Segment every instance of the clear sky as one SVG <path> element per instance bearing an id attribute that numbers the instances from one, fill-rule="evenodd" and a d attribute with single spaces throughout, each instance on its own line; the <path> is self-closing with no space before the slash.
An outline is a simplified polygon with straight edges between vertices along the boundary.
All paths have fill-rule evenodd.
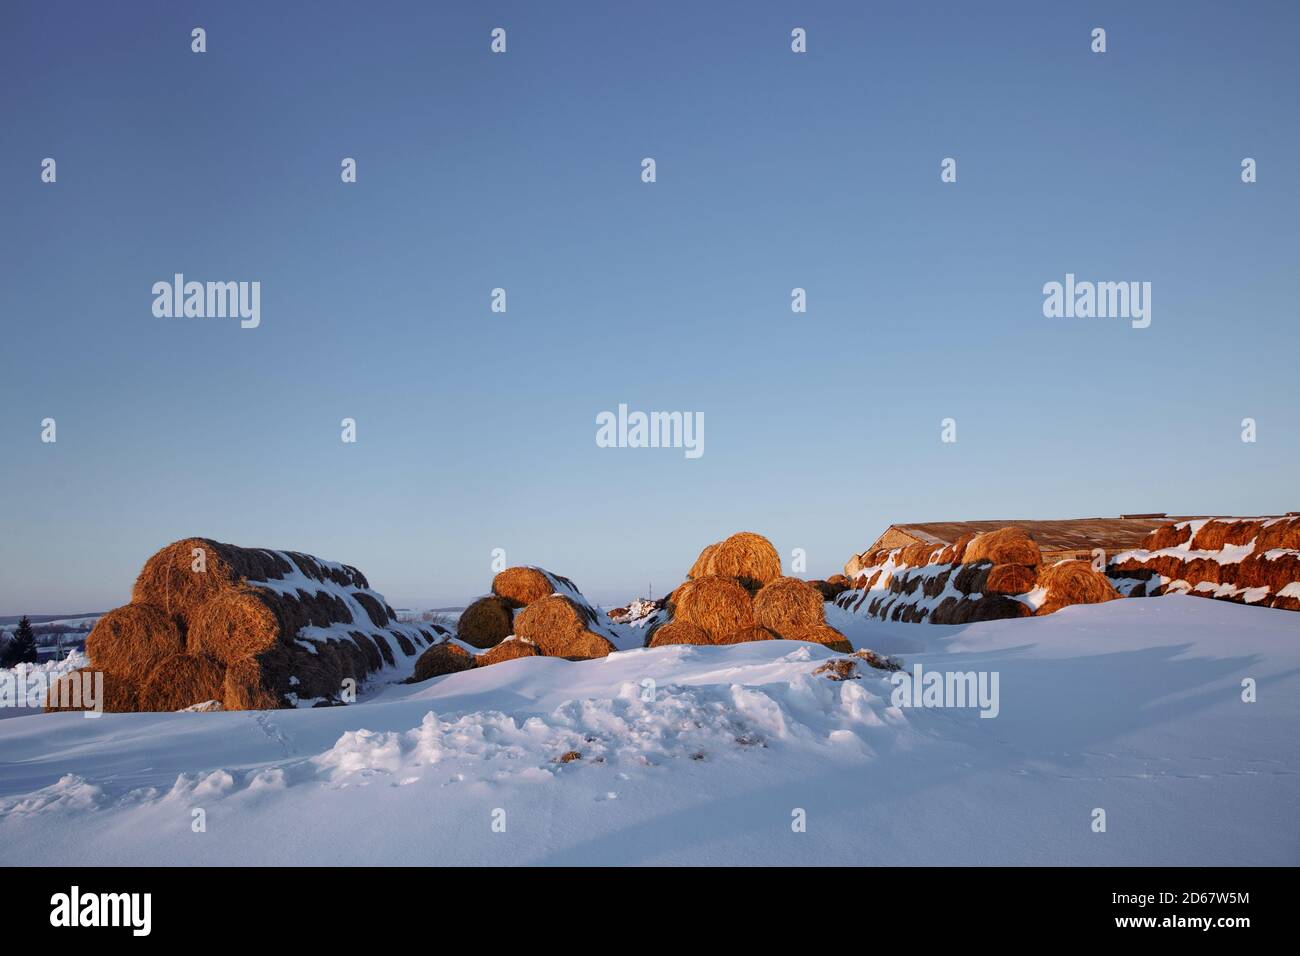
<path id="1" fill-rule="evenodd" d="M 185 535 L 303 551 L 358 565 L 395 606 L 456 604 L 488 589 L 492 550 L 569 575 L 591 598 L 607 602 L 677 585 L 702 545 L 744 528 L 808 553 L 808 576 L 830 575 L 892 521 L 1093 516 L 1139 511 L 1254 514 L 1300 509 L 1297 279 L 1300 275 L 1299 5 L 1292 2 L 953 3 L 771 2 L 68 3 L 8 0 L 0 11 L 0 310 L 4 359 L 0 379 L 0 614 L 82 612 L 124 604 L 138 568 L 156 548 Z M 151 286 L 180 272 L 190 279 L 261 281 L 261 326 L 153 316 Z M 1044 318 L 1042 286 L 1069 273 L 1091 280 L 1152 282 L 1152 322 Z M 705 452 L 596 447 L 596 415 L 619 406 L 705 413 Z M 790 52 L 791 28 L 807 28 L 808 53 Z M 357 158 L 358 183 L 340 182 L 341 158 Z M 507 288 L 507 313 L 489 311 L 491 288 Z M 940 183 L 942 158 L 957 158 L 958 182 Z M 807 289 L 808 313 L 791 313 L 791 288 Z M 1258 183 L 1241 183 L 1242 158 L 1258 160 Z M 507 53 L 491 54 L 489 32 L 507 29 Z M 206 28 L 208 53 L 190 52 L 194 26 Z M 358 442 L 340 441 L 342 418 L 357 419 Z M 1258 420 L 1258 442 L 1241 442 L 1242 418 Z M 39 181 L 44 157 L 57 159 L 57 183 Z M 1107 53 L 1089 51 L 1095 26 L 1107 29 Z M 642 158 L 657 160 L 657 183 L 641 182 Z M 957 443 L 940 441 L 943 418 L 957 420 Z M 45 417 L 57 420 L 57 443 L 40 441 Z"/>

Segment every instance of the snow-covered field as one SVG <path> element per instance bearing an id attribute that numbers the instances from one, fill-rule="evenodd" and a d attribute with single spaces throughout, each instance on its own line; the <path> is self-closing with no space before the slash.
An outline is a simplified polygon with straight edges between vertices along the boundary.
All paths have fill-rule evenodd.
<path id="1" fill-rule="evenodd" d="M 998 717 L 984 720 L 976 710 L 892 707 L 889 674 L 863 667 L 861 680 L 832 681 L 812 671 L 835 654 L 820 647 L 786 642 L 628 650 L 591 662 L 526 658 L 413 685 L 382 686 L 351 707 L 251 713 L 33 715 L 0 721 L 0 864 L 723 864 L 1300 864 L 1300 614 L 1173 596 L 1067 608 L 1051 616 L 946 627 L 866 621 L 828 605 L 828 618 L 855 643 L 937 671 L 997 672 Z M 1256 683 L 1258 702 L 1241 701 L 1245 677 Z M 1094 809 L 1105 810 L 1106 832 L 1093 832 Z"/>

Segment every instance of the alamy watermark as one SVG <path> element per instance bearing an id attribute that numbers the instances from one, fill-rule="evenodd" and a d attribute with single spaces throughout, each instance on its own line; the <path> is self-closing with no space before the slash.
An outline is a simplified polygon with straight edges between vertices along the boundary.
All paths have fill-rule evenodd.
<path id="1" fill-rule="evenodd" d="M 155 318 L 239 318 L 241 328 L 257 328 L 260 324 L 260 281 L 197 282 L 185 280 L 183 274 L 177 273 L 172 282 L 164 280 L 153 283 L 152 293 L 155 297 L 152 308 Z"/>
<path id="2" fill-rule="evenodd" d="M 1076 282 L 1074 273 L 1066 273 L 1065 282 L 1048 281 L 1043 287 L 1043 316 L 1050 318 L 1118 318 L 1131 319 L 1132 328 L 1147 328 L 1151 323 L 1151 281 L 1094 282 L 1084 281 Z"/>
<path id="3" fill-rule="evenodd" d="M 891 694 L 891 705 L 901 708 L 979 708 L 981 718 L 996 718 L 1000 712 L 999 671 L 968 672 L 924 670 L 920 663 L 913 665 L 911 674 L 905 670 L 895 671 L 890 678 L 894 688 Z"/>
<path id="4" fill-rule="evenodd" d="M 104 674 L 97 671 L 77 671 L 52 679 L 44 669 L 30 667 L 25 663 L 20 663 L 13 668 L 0 671 L 0 708 L 33 708 L 48 706 L 60 709 L 83 710 L 86 717 L 98 717 L 103 713 L 104 695 Z"/>
<path id="5" fill-rule="evenodd" d="M 687 459 L 698 459 L 704 452 L 704 412 L 628 411 L 628 404 L 619 404 L 617 413 L 603 410 L 596 417 L 596 445 L 603 448 L 683 448 Z"/>

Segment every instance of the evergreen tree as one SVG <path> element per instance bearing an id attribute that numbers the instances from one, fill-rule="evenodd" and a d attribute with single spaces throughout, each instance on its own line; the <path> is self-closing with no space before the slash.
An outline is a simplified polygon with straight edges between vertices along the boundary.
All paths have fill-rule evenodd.
<path id="1" fill-rule="evenodd" d="M 27 616 L 23 616 L 20 620 L 13 638 L 5 647 L 0 665 L 7 667 L 12 667 L 20 663 L 36 663 L 39 658 L 35 637 L 30 620 Z"/>

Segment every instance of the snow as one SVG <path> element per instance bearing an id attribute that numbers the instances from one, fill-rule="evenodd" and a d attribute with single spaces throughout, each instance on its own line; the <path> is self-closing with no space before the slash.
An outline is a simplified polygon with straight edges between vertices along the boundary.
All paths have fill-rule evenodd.
<path id="1" fill-rule="evenodd" d="M 51 684 L 61 676 L 89 665 L 88 659 L 83 651 L 73 650 L 63 659 L 21 664 L 12 668 L 0 670 L 0 688 L 11 688 L 16 700 L 20 699 L 31 704 L 25 707 L 0 706 L 0 719 L 13 717 L 40 712 Z"/>
<path id="2" fill-rule="evenodd" d="M 358 705 L 318 709 L 164 714 L 38 714 L 0 721 L 0 864 L 786 864 L 1294 865 L 1300 862 L 1300 615 L 1185 596 L 1065 608 L 1050 616 L 950 626 L 876 622 L 828 604 L 828 621 L 861 647 L 899 656 L 907 669 L 998 673 L 999 716 L 981 720 L 978 709 L 893 707 L 891 674 L 860 665 L 858 679 L 828 680 L 812 671 L 837 656 L 821 646 L 775 641 L 720 647 L 633 648 L 588 663 L 529 657 L 411 685 L 378 683 Z M 1106 809 L 1107 833 L 1092 833 L 1092 810 Z M 1242 702 L 1244 678 L 1254 679 L 1258 701 Z M 192 831 L 193 809 L 206 810 L 206 831 Z M 791 829 L 803 810 L 807 832 Z"/>

